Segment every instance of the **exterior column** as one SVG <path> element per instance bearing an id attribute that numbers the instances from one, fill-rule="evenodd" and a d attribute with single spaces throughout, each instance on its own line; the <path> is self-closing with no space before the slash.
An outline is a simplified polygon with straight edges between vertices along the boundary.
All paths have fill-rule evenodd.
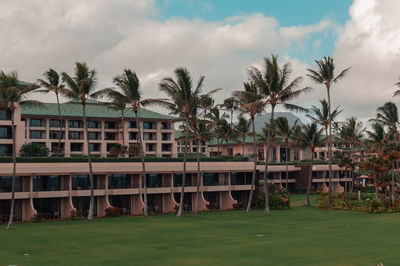
<path id="1" fill-rule="evenodd" d="M 26 221 L 30 219 L 35 215 L 37 214 L 37 212 L 34 207 L 33 202 L 33 183 L 32 185 L 33 180 L 32 175 L 25 178 L 22 177 L 23 182 L 22 187 L 23 187 L 23 191 L 29 191 L 29 198 L 27 199 L 23 199 L 22 202 L 22 221 Z"/>
<path id="2" fill-rule="evenodd" d="M 106 175 L 100 175 L 96 176 L 97 178 L 97 188 L 94 189 L 103 190 L 104 188 L 105 194 L 104 196 L 97 196 L 97 216 L 100 217 L 105 216 L 105 210 L 110 207 L 112 207 L 110 203 L 109 204 L 108 193 L 108 176 Z"/>

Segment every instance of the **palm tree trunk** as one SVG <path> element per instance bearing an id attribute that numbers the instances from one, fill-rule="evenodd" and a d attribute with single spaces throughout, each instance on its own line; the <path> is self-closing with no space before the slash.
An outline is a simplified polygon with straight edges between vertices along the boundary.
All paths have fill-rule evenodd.
<path id="1" fill-rule="evenodd" d="M 328 85 L 327 87 L 328 101 L 329 121 L 329 136 L 328 153 L 329 159 L 328 157 L 329 176 L 329 182 L 328 199 L 327 206 L 329 209 L 331 205 L 332 183 L 332 127 L 331 106 L 330 93 L 330 89 Z"/>
<path id="2" fill-rule="evenodd" d="M 394 159 L 392 162 L 392 177 L 391 184 L 392 182 L 391 187 L 392 185 L 391 192 L 391 202 L 393 207 L 395 199 L 394 195 L 394 191 L 395 187 L 394 184 L 395 186 L 394 177 L 395 175 L 394 170 L 395 166 L 394 168 Z"/>
<path id="3" fill-rule="evenodd" d="M 285 149 L 286 155 L 286 161 L 285 159 L 286 163 L 285 161 L 286 167 L 286 190 L 288 190 L 288 156 L 289 158 L 288 153 L 288 142 L 286 142 L 285 145 L 286 145 Z"/>
<path id="4" fill-rule="evenodd" d="M 346 166 L 345 169 L 345 180 L 344 189 L 344 193 L 348 192 L 347 191 L 347 181 L 349 174 L 348 176 L 348 171 Z"/>
<path id="5" fill-rule="evenodd" d="M 62 120 L 61 112 L 60 107 L 59 99 L 59 95 L 60 94 L 56 93 L 57 105 L 59 118 L 60 128 L 58 144 L 58 147 L 56 155 L 58 157 L 60 153 L 61 149 L 61 142 L 63 129 Z"/>
<path id="6" fill-rule="evenodd" d="M 245 146 L 245 138 L 243 138 L 242 149 L 242 155 L 244 158 Z"/>
<path id="7" fill-rule="evenodd" d="M 13 222 L 14 215 L 15 197 L 15 189 L 16 169 L 16 146 L 15 127 L 14 115 L 14 111 L 12 108 L 11 113 L 12 136 L 13 144 L 12 152 L 13 170 L 12 181 L 11 188 L 12 186 L 11 193 L 11 202 L 9 219 L 7 227 L 7 229 L 11 229 Z"/>
<path id="8" fill-rule="evenodd" d="M 196 144 L 197 150 L 196 148 L 197 164 L 197 170 L 196 189 L 196 196 L 194 210 L 194 215 L 197 215 L 198 211 L 199 200 L 200 192 L 200 180 L 201 176 L 200 169 L 200 154 L 199 150 L 200 150 L 199 140 L 196 128 L 194 131 L 196 140 Z"/>
<path id="9" fill-rule="evenodd" d="M 84 128 L 86 137 L 86 141 L 88 153 L 89 172 L 90 184 L 90 191 L 91 189 L 90 196 L 90 205 L 89 209 L 88 220 L 92 220 L 93 219 L 94 207 L 94 184 L 93 171 L 91 158 L 90 151 L 90 146 L 88 132 L 87 124 L 86 111 L 86 107 L 85 103 L 82 103 L 82 108 L 84 124 Z"/>
<path id="10" fill-rule="evenodd" d="M 122 146 L 125 147 L 125 134 L 124 134 L 125 132 L 124 127 L 125 129 L 124 124 L 124 111 L 122 111 L 121 116 L 121 120 L 122 136 Z"/>
<path id="11" fill-rule="evenodd" d="M 309 196 L 311 188 L 312 178 L 312 172 L 314 157 L 314 151 L 312 150 L 310 150 L 311 154 L 311 165 L 308 181 L 307 188 L 306 201 L 306 205 L 309 206 L 310 206 L 310 201 Z"/>
<path id="12" fill-rule="evenodd" d="M 265 198 L 265 206 L 264 215 L 268 215 L 269 213 L 269 199 L 267 181 L 268 169 L 269 157 L 269 153 L 271 142 L 271 133 L 273 126 L 274 112 L 275 106 L 273 105 L 271 110 L 271 114 L 268 132 L 267 142 L 267 146 L 265 162 L 264 184 Z"/>
<path id="13" fill-rule="evenodd" d="M 377 180 L 377 176 L 375 170 L 374 172 L 374 183 L 376 195 L 375 196 L 377 203 L 379 199 L 378 196 L 378 191 Z"/>
<path id="14" fill-rule="evenodd" d="M 251 209 L 251 205 L 253 197 L 255 182 L 256 174 L 257 162 L 256 143 L 256 135 L 255 126 L 254 117 L 251 118 L 252 124 L 253 138 L 254 156 L 254 166 L 252 175 L 252 179 L 251 188 L 248 200 L 246 211 L 249 212 Z"/>
<path id="15" fill-rule="evenodd" d="M 229 151 L 231 147 L 232 140 L 233 134 L 233 109 L 231 109 L 230 125 L 230 137 L 228 145 L 228 156 L 230 156 Z M 232 150 L 232 157 L 233 155 L 233 148 Z"/>
<path id="16" fill-rule="evenodd" d="M 139 119 L 140 115 L 140 108 L 139 106 L 135 112 L 136 124 L 138 131 L 137 140 L 138 138 L 139 144 L 139 148 L 141 159 L 142 167 L 142 171 L 141 176 L 143 184 L 144 197 L 143 202 L 144 200 L 144 216 L 148 216 L 148 206 L 147 187 L 147 178 L 145 164 L 143 143 L 141 133 L 141 128 Z"/>
<path id="17" fill-rule="evenodd" d="M 186 176 L 186 171 L 187 151 L 187 146 L 189 134 L 189 118 L 187 113 L 185 116 L 185 148 L 184 153 L 183 172 L 180 199 L 178 212 L 177 215 L 178 217 L 182 216 L 184 201 L 184 192 Z"/>

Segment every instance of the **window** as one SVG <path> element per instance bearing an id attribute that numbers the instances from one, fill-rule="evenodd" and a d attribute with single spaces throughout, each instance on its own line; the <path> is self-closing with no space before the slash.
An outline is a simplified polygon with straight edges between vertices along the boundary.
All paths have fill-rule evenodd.
<path id="1" fill-rule="evenodd" d="M 106 149 L 108 153 L 117 143 L 108 143 L 106 146 Z"/>
<path id="2" fill-rule="evenodd" d="M 167 141 L 171 139 L 170 138 L 171 134 L 167 133 L 162 133 L 162 139 L 163 141 Z"/>
<path id="3" fill-rule="evenodd" d="M 116 189 L 129 188 L 130 186 L 130 176 L 125 174 L 110 174 L 112 175 L 108 175 L 108 185 L 109 189 Z"/>
<path id="4" fill-rule="evenodd" d="M 135 132 L 129 132 L 129 140 L 136 140 L 137 138 L 137 133 Z"/>
<path id="5" fill-rule="evenodd" d="M 10 126 L 0 126 L 0 139 L 12 139 L 12 135 L 11 128 Z"/>
<path id="6" fill-rule="evenodd" d="M 70 146 L 70 151 L 75 152 L 77 152 L 82 151 L 83 143 L 71 143 Z"/>
<path id="7" fill-rule="evenodd" d="M 41 127 L 45 126 L 43 121 L 40 119 L 30 119 L 29 122 L 30 127 Z"/>
<path id="8" fill-rule="evenodd" d="M 154 133 L 144 133 L 143 135 L 143 139 L 146 140 L 156 140 L 156 134 Z"/>
<path id="9" fill-rule="evenodd" d="M 87 127 L 90 128 L 99 128 L 99 122 L 97 121 L 87 121 Z"/>
<path id="10" fill-rule="evenodd" d="M 33 176 L 33 191 L 56 191 L 61 189 L 61 183 L 60 179 L 61 177 L 57 175 L 52 175 L 50 176 Z"/>
<path id="11" fill-rule="evenodd" d="M 171 144 L 162 144 L 162 151 L 165 152 L 170 152 L 171 150 Z"/>
<path id="12" fill-rule="evenodd" d="M 147 185 L 149 188 L 162 187 L 162 175 L 160 174 L 148 174 L 146 175 L 147 179 Z"/>
<path id="13" fill-rule="evenodd" d="M 32 139 L 42 139 L 42 133 L 44 132 L 35 130 L 30 130 L 29 134 L 29 138 Z"/>
<path id="14" fill-rule="evenodd" d="M 49 139 L 60 139 L 60 131 L 49 131 Z M 64 139 L 64 132 L 61 132 L 61 139 Z"/>
<path id="15" fill-rule="evenodd" d="M 170 124 L 166 122 L 162 122 L 162 129 L 171 129 L 171 128 Z"/>
<path id="16" fill-rule="evenodd" d="M 72 189 L 75 190 L 86 190 L 90 189 L 90 180 L 89 175 L 72 175 Z M 95 189 L 97 184 L 97 180 L 96 176 L 93 177 L 94 181 L 94 187 Z"/>
<path id="17" fill-rule="evenodd" d="M 146 144 L 146 151 L 150 152 L 154 152 L 156 148 L 156 145 L 154 144 Z"/>
<path id="18" fill-rule="evenodd" d="M 0 110 L 0 120 L 11 120 L 11 111 L 9 110 Z"/>
<path id="19" fill-rule="evenodd" d="M 116 134 L 111 132 L 105 132 L 104 135 L 104 140 L 116 140 Z"/>
<path id="20" fill-rule="evenodd" d="M 65 126 L 65 122 L 63 119 L 61 123 L 60 124 L 60 120 L 56 119 L 58 120 L 54 119 L 51 119 L 49 122 L 49 126 L 52 127 L 60 127 L 60 126 L 64 127 Z"/>
<path id="21" fill-rule="evenodd" d="M 143 122 L 143 129 L 155 129 L 154 123 L 152 122 Z"/>
<path id="22" fill-rule="evenodd" d="M 108 121 L 104 122 L 104 128 L 107 129 L 115 129 L 116 127 L 116 123 L 111 121 Z"/>
<path id="23" fill-rule="evenodd" d="M 294 155 L 294 161 L 298 161 L 299 159 L 299 152 L 296 148 L 294 151 L 293 157 Z"/>
<path id="24" fill-rule="evenodd" d="M 11 156 L 12 154 L 12 144 L 0 144 L 0 156 Z"/>
<path id="25" fill-rule="evenodd" d="M 90 151 L 95 152 L 99 152 L 100 150 L 100 144 L 98 143 L 89 143 L 89 147 Z"/>
<path id="26" fill-rule="evenodd" d="M 100 138 L 100 133 L 98 132 L 88 132 L 88 139 L 91 140 L 99 140 Z"/>
<path id="27" fill-rule="evenodd" d="M 206 152 L 206 148 L 202 148 L 202 153 L 205 153 Z"/>
<path id="28" fill-rule="evenodd" d="M 80 120 L 69 120 L 68 123 L 69 128 L 82 128 L 82 121 Z"/>
<path id="29" fill-rule="evenodd" d="M 130 128 L 136 128 L 136 121 L 129 121 L 128 126 Z"/>
<path id="30" fill-rule="evenodd" d="M 0 192 L 11 192 L 12 188 L 12 177 L 10 176 L 0 176 Z M 15 184 L 15 191 L 17 192 L 21 192 L 22 190 L 21 181 L 21 177 L 17 176 L 16 175 Z"/>
<path id="31" fill-rule="evenodd" d="M 52 151 L 56 151 L 57 148 L 58 150 L 58 142 L 52 142 L 51 145 L 51 149 Z M 61 143 L 61 147 L 60 145 L 61 151 L 64 151 L 64 143 Z"/>
<path id="32" fill-rule="evenodd" d="M 82 133 L 78 131 L 69 131 L 68 134 L 68 139 L 72 140 L 81 139 L 82 139 L 81 136 L 82 138 Z"/>

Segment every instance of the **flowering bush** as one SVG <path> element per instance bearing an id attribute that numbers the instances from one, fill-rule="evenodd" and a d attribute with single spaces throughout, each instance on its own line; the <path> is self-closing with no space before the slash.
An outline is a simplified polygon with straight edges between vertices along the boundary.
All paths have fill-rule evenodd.
<path id="1" fill-rule="evenodd" d="M 117 217 L 121 215 L 122 213 L 122 209 L 117 207 L 110 207 L 105 210 L 105 212 L 107 217 Z"/>
<path id="2" fill-rule="evenodd" d="M 270 209 L 273 210 L 278 210 L 289 209 L 290 207 L 290 201 L 289 199 L 287 190 L 281 187 L 276 186 L 272 184 L 268 186 L 269 196 L 269 201 Z M 253 199 L 253 205 L 256 207 L 261 208 L 265 208 L 265 195 L 264 193 L 259 196 L 258 195 L 256 200 Z"/>
<path id="3" fill-rule="evenodd" d="M 339 194 L 332 194 L 332 202 L 331 209 L 338 210 L 349 210 L 365 212 L 372 213 L 395 212 L 400 212 L 400 202 L 397 198 L 392 206 L 390 199 L 385 198 L 383 195 L 379 195 L 378 201 L 376 200 L 375 195 L 371 194 L 361 194 L 359 201 L 357 194 L 349 194 L 341 193 Z M 319 208 L 326 208 L 328 199 L 328 194 L 321 194 L 318 198 Z"/>

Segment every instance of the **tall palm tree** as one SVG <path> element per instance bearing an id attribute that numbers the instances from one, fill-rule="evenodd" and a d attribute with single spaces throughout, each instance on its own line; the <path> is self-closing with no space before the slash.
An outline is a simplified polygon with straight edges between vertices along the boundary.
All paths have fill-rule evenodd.
<path id="1" fill-rule="evenodd" d="M 263 111 L 265 107 L 266 103 L 258 93 L 257 88 L 253 82 L 244 82 L 244 91 L 237 91 L 233 92 L 233 96 L 238 99 L 240 112 L 239 118 L 246 114 L 250 116 L 251 126 L 252 124 L 253 148 L 253 156 L 254 164 L 252 176 L 251 190 L 250 190 L 248 202 L 246 210 L 248 213 L 251 209 L 251 205 L 253 197 L 255 186 L 256 173 L 257 163 L 256 138 L 255 123 L 255 116 Z"/>
<path id="2" fill-rule="evenodd" d="M 371 151 L 377 151 L 379 155 L 383 152 L 383 148 L 385 143 L 387 140 L 387 134 L 385 131 L 384 126 L 380 123 L 377 122 L 372 124 L 372 130 L 367 130 L 366 132 L 368 136 L 367 142 L 369 143 L 371 147 Z"/>
<path id="3" fill-rule="evenodd" d="M 400 145 L 396 142 L 390 142 L 385 146 L 384 151 L 384 156 L 391 164 L 391 175 L 392 173 L 391 182 L 391 202 L 393 206 L 395 203 L 395 176 L 394 178 L 395 172 L 395 162 L 397 162 L 400 156 Z"/>
<path id="4" fill-rule="evenodd" d="M 249 130 L 251 123 L 251 121 L 241 116 L 237 118 L 239 119 L 238 120 L 237 122 L 234 126 L 235 130 L 240 137 L 242 145 L 242 156 L 244 156 L 246 139 L 250 131 Z"/>
<path id="5" fill-rule="evenodd" d="M 309 110 L 311 114 L 309 114 L 305 115 L 313 121 L 315 121 L 319 124 L 325 129 L 325 133 L 328 138 L 328 132 L 330 120 L 329 109 L 328 103 L 325 99 L 318 101 L 321 103 L 321 107 L 319 108 L 314 105 Z M 336 118 L 343 110 L 338 105 L 332 112 L 331 114 L 332 122 L 334 122 Z"/>
<path id="6" fill-rule="evenodd" d="M 339 133 L 339 137 L 346 145 L 349 149 L 350 156 L 350 160 L 353 161 L 353 155 L 355 147 L 355 145 L 360 144 L 361 141 L 364 135 L 365 128 L 364 127 L 362 122 L 360 121 L 355 117 L 353 117 L 346 119 L 347 120 L 343 123 Z M 350 175 L 351 180 L 353 180 L 353 176 L 354 172 L 352 171 L 351 170 Z M 350 191 L 352 191 L 353 186 L 353 182 L 350 183 L 351 187 Z"/>
<path id="7" fill-rule="evenodd" d="M 13 171 L 11 185 L 11 197 L 10 214 L 7 229 L 11 229 L 13 223 L 15 203 L 15 190 L 16 168 L 16 144 L 15 123 L 15 119 L 14 115 L 16 108 L 21 105 L 27 105 L 38 104 L 38 101 L 27 100 L 27 94 L 38 88 L 37 86 L 31 85 L 21 84 L 18 80 L 18 76 L 17 72 L 6 73 L 0 70 L 0 110 L 9 110 L 11 114 L 11 129 L 13 145 L 12 146 L 12 151 Z"/>
<path id="8" fill-rule="evenodd" d="M 230 97 L 225 99 L 222 106 L 230 113 L 230 132 L 232 137 L 233 133 L 233 127 L 234 129 L 233 121 L 233 117 L 234 111 L 236 111 L 238 109 L 239 105 L 239 103 L 235 97 Z M 230 147 L 230 143 L 227 143 L 228 147 L 228 151 Z M 230 141 L 233 139 L 231 137 Z"/>
<path id="9" fill-rule="evenodd" d="M 190 116 L 193 112 L 193 110 L 199 106 L 199 99 L 203 83 L 205 77 L 202 75 L 193 89 L 193 82 L 190 74 L 188 70 L 184 68 L 177 68 L 175 71 L 176 80 L 171 77 L 164 78 L 159 85 L 160 90 L 165 93 L 166 93 L 169 98 L 168 100 L 160 100 L 159 103 L 170 110 L 172 114 L 178 115 L 179 117 L 183 119 L 185 127 L 185 145 L 184 156 L 183 171 L 181 191 L 179 208 L 178 211 L 177 216 L 182 216 L 183 209 L 184 191 L 186 176 L 187 147 L 189 136 L 189 124 Z"/>
<path id="10" fill-rule="evenodd" d="M 221 122 L 227 118 L 226 112 L 221 112 L 221 110 L 220 105 L 217 105 L 210 109 L 209 112 L 206 117 L 207 118 L 211 121 L 211 125 L 213 126 L 215 135 L 217 138 L 217 152 L 219 155 L 220 149 L 220 142 L 222 138 L 219 133 L 221 133 L 220 127 L 221 128 L 223 122 Z"/>
<path id="11" fill-rule="evenodd" d="M 267 141 L 267 149 L 265 159 L 264 182 L 264 190 L 266 195 L 265 200 L 265 209 L 264 214 L 269 215 L 269 207 L 268 196 L 267 181 L 269 156 L 271 145 L 271 129 L 273 128 L 274 120 L 274 115 L 275 109 L 278 104 L 282 104 L 287 109 L 297 111 L 306 111 L 306 109 L 296 105 L 287 103 L 290 101 L 297 98 L 302 94 L 311 91 L 311 87 L 306 87 L 301 89 L 297 89 L 303 78 L 298 77 L 291 81 L 289 81 L 291 71 L 291 67 L 289 63 L 285 63 L 281 68 L 278 63 L 278 57 L 272 54 L 271 58 L 264 58 L 264 70 L 262 72 L 255 67 L 251 67 L 249 70 L 249 76 L 256 86 L 260 95 L 264 98 L 271 108 L 269 127 L 270 127 L 269 134 Z"/>
<path id="12" fill-rule="evenodd" d="M 331 89 L 332 85 L 337 83 L 341 80 L 347 75 L 351 68 L 347 68 L 342 71 L 336 76 L 336 67 L 334 63 L 332 58 L 328 56 L 323 58 L 322 60 L 315 60 L 317 66 L 315 70 L 313 69 L 307 69 L 308 73 L 307 75 L 313 82 L 317 84 L 321 84 L 325 85 L 327 92 L 328 102 L 329 124 L 328 147 L 329 181 L 328 200 L 327 204 L 329 208 L 331 206 L 332 182 L 332 124 L 333 118 L 331 108 Z"/>
<path id="13" fill-rule="evenodd" d="M 144 216 L 148 215 L 147 181 L 146 166 L 144 158 L 144 150 L 142 138 L 142 133 L 140 121 L 140 112 L 142 107 L 148 105 L 152 100 L 142 98 L 142 92 L 140 88 L 140 81 L 136 73 L 130 69 L 124 69 L 122 74 L 114 77 L 113 82 L 117 89 L 107 88 L 99 91 L 94 94 L 95 97 L 99 97 L 106 96 L 112 99 L 111 105 L 116 109 L 120 110 L 122 119 L 123 129 L 123 135 L 124 133 L 124 122 L 123 120 L 125 107 L 129 106 L 135 115 L 136 126 L 138 131 L 137 135 L 137 139 L 139 146 L 139 150 L 142 166 L 141 178 L 143 183 Z"/>
<path id="14" fill-rule="evenodd" d="M 61 143 L 63 131 L 63 124 L 61 111 L 60 106 L 59 96 L 65 92 L 64 84 L 63 84 L 61 79 L 59 75 L 54 69 L 50 68 L 50 69 L 43 74 L 43 75 L 46 79 L 47 80 L 39 79 L 37 80 L 39 84 L 44 88 L 37 91 L 42 92 L 43 92 L 47 93 L 51 91 L 52 92 L 56 95 L 57 105 L 59 120 L 60 129 L 59 131 L 58 146 L 56 154 L 58 157 L 61 150 Z"/>
<path id="15" fill-rule="evenodd" d="M 90 150 L 90 144 L 88 130 L 87 126 L 86 107 L 86 102 L 89 97 L 94 93 L 96 86 L 97 80 L 96 75 L 96 71 L 93 69 L 89 69 L 86 63 L 76 62 L 75 65 L 74 76 L 72 77 L 65 72 L 61 74 L 63 81 L 67 86 L 66 90 L 64 94 L 67 98 L 76 100 L 80 100 L 82 107 L 83 120 L 83 124 L 85 132 L 85 136 L 88 153 L 89 172 L 90 182 L 90 188 L 91 192 L 90 197 L 90 204 L 88 216 L 88 220 L 93 220 L 94 204 L 94 184 L 93 171 Z"/>
<path id="16" fill-rule="evenodd" d="M 318 124 L 314 121 L 310 123 L 312 124 L 308 124 L 304 126 L 303 126 L 302 130 L 299 136 L 296 137 L 297 143 L 300 147 L 309 149 L 311 160 L 311 167 L 308 179 L 307 192 L 306 205 L 308 206 L 310 205 L 309 196 L 311 188 L 312 180 L 312 172 L 314 157 L 314 152 L 316 147 L 319 147 L 323 145 L 324 139 L 322 136 L 322 133 L 323 129 L 318 129 Z"/>
<path id="17" fill-rule="evenodd" d="M 288 189 L 288 161 L 290 160 L 290 156 L 288 153 L 288 143 L 291 138 L 292 140 L 293 130 L 296 126 L 298 122 L 298 120 L 296 120 L 292 126 L 291 128 L 286 117 L 279 117 L 275 120 L 276 128 L 276 133 L 281 137 L 282 137 L 285 143 L 285 152 L 286 156 L 285 160 L 286 174 L 286 185 L 285 187 L 287 191 Z M 280 181 L 280 185 L 282 185 L 281 180 Z"/>

